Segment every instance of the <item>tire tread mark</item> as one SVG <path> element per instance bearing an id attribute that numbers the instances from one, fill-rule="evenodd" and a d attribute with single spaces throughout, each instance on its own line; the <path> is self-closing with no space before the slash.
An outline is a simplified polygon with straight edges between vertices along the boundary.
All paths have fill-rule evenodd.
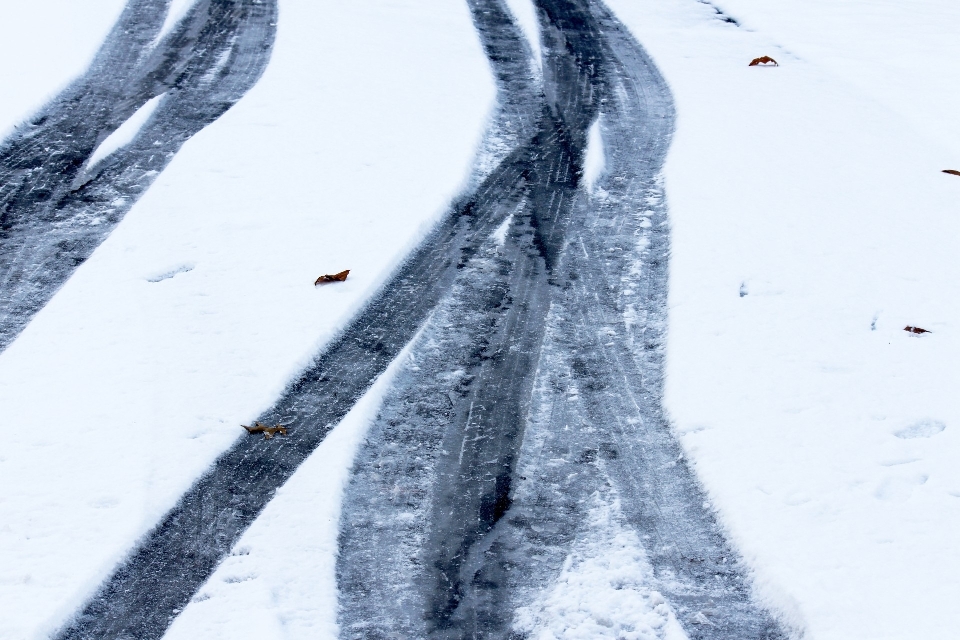
<path id="1" fill-rule="evenodd" d="M 270 57 L 276 32 L 277 0 L 201 0 L 192 6 L 179 24 L 158 43 L 153 44 L 163 22 L 169 1 L 130 0 L 86 73 L 66 89 L 0 145 L 0 352 L 8 346 L 45 304 L 111 232 L 188 139 L 221 116 L 260 78 Z M 97 147 L 147 101 L 163 94 L 162 100 L 132 142 L 91 167 L 85 166 Z"/>
<path id="2" fill-rule="evenodd" d="M 55 637 L 66 640 L 134 637 L 148 639 L 159 638 L 274 495 L 414 336 L 463 267 L 507 216 L 498 206 L 504 192 L 519 198 L 527 183 L 524 173 L 532 113 L 540 103 L 527 80 L 510 76 L 510 82 L 498 86 L 499 111 L 491 122 L 491 137 L 511 136 L 520 144 L 502 153 L 494 169 L 478 173 L 476 188 L 462 196 L 377 293 L 289 386 L 272 408 L 259 418 L 262 422 L 282 422 L 288 427 L 288 437 L 267 440 L 241 437 L 204 473 L 104 582 L 83 609 Z"/>

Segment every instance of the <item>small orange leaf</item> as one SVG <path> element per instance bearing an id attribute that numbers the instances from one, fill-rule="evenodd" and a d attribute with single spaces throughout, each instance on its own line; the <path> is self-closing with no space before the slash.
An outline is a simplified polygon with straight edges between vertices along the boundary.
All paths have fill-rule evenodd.
<path id="1" fill-rule="evenodd" d="M 907 325 L 903 330 L 909 332 L 916 334 L 922 334 L 932 332 L 930 331 L 919 327 Z"/>
<path id="2" fill-rule="evenodd" d="M 776 60 L 768 56 L 765 55 L 754 59 L 750 62 L 748 66 L 768 65 L 772 62 L 772 66 L 779 66 Z"/>
<path id="3" fill-rule="evenodd" d="M 322 284 L 336 282 L 341 282 L 346 280 L 350 270 L 345 270 L 335 274 L 328 274 L 318 277 L 314 286 Z"/>
<path id="4" fill-rule="evenodd" d="M 259 433 L 263 433 L 265 439 L 270 439 L 278 433 L 285 436 L 287 435 L 287 430 L 285 426 L 278 424 L 272 427 L 257 421 L 253 426 L 240 425 L 250 434 Z"/>

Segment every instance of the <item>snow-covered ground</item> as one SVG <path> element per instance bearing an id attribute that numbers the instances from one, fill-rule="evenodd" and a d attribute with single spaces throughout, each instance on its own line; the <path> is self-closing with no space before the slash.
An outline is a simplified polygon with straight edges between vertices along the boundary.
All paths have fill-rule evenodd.
<path id="1" fill-rule="evenodd" d="M 757 571 L 761 593 L 817 640 L 956 638 L 951 609 L 960 597 L 960 560 L 955 531 L 960 515 L 960 411 L 956 391 L 960 378 L 960 263 L 955 254 L 960 226 L 960 179 L 940 172 L 960 165 L 955 115 L 960 107 L 960 72 L 951 62 L 960 52 L 960 7 L 950 0 L 914 2 L 724 0 L 714 5 L 742 26 L 723 21 L 711 5 L 685 0 L 611 0 L 609 4 L 652 54 L 675 93 L 679 125 L 665 173 L 673 230 L 667 405 L 698 472 L 738 547 Z M 778 59 L 780 68 L 747 67 L 748 61 L 764 54 Z M 915 337 L 902 329 L 911 324 L 934 332 Z"/>
<path id="2" fill-rule="evenodd" d="M 78 607 L 137 538 L 149 529 L 214 457 L 244 432 L 240 426 L 270 405 L 288 380 L 363 301 L 444 209 L 465 180 L 494 96 L 494 86 L 465 3 L 450 0 L 352 3 L 289 0 L 281 3 L 276 50 L 263 78 L 235 107 L 189 142 L 117 229 L 0 358 L 0 405 L 7 433 L 0 451 L 0 476 L 6 489 L 0 499 L 0 638 L 42 637 Z M 97 38 L 65 44 L 59 54 L 89 60 L 116 13 L 116 3 L 105 3 Z M 51 71 L 47 82 L 20 86 L 24 105 L 40 104 L 65 82 Z M 313 288 L 316 276 L 349 268 L 351 278 L 340 287 Z M 0 21 L 8 29 L 17 12 L 3 5 Z M 349 457 L 327 462 L 345 469 Z M 3 66 L 17 66 L 19 58 L 9 57 Z"/>
<path id="3" fill-rule="evenodd" d="M 0 138 L 6 138 L 15 126 L 27 118 L 73 79 L 83 73 L 125 5 L 125 0 L 86 0 L 82 3 L 71 0 L 39 0 L 28 2 L 8 2 L 0 6 Z"/>
<path id="4" fill-rule="evenodd" d="M 946 0 L 778 0 L 773 2 L 760 0 L 720 0 L 717 6 L 730 11 L 746 28 L 764 34 L 789 56 L 816 63 L 823 74 L 859 89 L 864 99 L 878 102 L 894 111 L 930 143 L 946 147 L 955 156 L 960 152 L 960 127 L 955 125 L 956 115 L 960 110 L 960 73 L 955 62 L 960 56 L 960 4 Z"/>
<path id="5" fill-rule="evenodd" d="M 756 571 L 760 595 L 813 640 L 953 638 L 952 607 L 960 596 L 960 556 L 952 533 L 960 519 L 960 406 L 955 399 L 960 323 L 960 266 L 953 255 L 960 224 L 960 179 L 940 170 L 960 167 L 960 71 L 960 9 L 954 0 L 720 0 L 608 0 L 652 55 L 675 93 L 679 125 L 665 173 L 673 230 L 667 403 L 676 427 L 732 539 Z M 0 355 L 0 414 L 7 431 L 0 453 L 0 638 L 42 638 L 80 605 L 133 542 L 279 392 L 288 379 L 371 292 L 462 185 L 493 98 L 493 85 L 465 5 L 461 0 L 282 1 L 276 51 L 263 79 L 232 110 L 190 141 L 118 228 L 8 350 Z M 373 390 L 286 486 L 167 634 L 172 638 L 333 638 L 336 632 L 333 563 L 340 491 L 352 455 L 387 380 Z M 78 3 L 36 0 L 0 6 L 0 132 L 6 132 L 83 69 L 124 4 L 119 0 Z M 596 508 L 596 539 L 581 541 L 557 585 L 529 610 L 530 627 L 564 638 L 564 619 L 588 629 L 570 600 L 609 589 L 597 572 L 622 571 L 630 588 L 619 594 L 648 635 L 677 633 L 670 615 L 635 579 L 647 569 L 634 536 L 619 524 L 613 500 Z M 344 286 L 313 289 L 316 275 L 351 268 Z M 747 68 L 748 60 L 767 53 L 781 62 L 778 68 Z M 509 1 L 528 31 L 533 21 L 522 0 Z M 587 609 L 601 615 L 607 602 L 587 598 Z M 933 331 L 920 337 L 902 331 L 907 324 Z"/>

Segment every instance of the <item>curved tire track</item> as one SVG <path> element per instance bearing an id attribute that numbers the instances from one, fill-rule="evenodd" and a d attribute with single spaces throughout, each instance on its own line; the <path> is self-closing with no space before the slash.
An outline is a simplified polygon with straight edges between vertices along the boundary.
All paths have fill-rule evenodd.
<path id="1" fill-rule="evenodd" d="M 355 475 L 345 501 L 338 572 L 342 596 L 341 635 L 351 638 L 394 637 L 496 637 L 511 621 L 498 580 L 474 575 L 483 563 L 487 536 L 508 509 L 516 461 L 523 433 L 557 265 L 578 190 L 587 130 L 596 113 L 600 92 L 595 55 L 599 34 L 581 19 L 579 29 L 565 25 L 578 17 L 560 13 L 545 22 L 544 101 L 537 132 L 516 159 L 527 179 L 520 196 L 506 191 L 492 202 L 513 219 L 502 244 L 491 238 L 461 271 L 451 295 L 445 300 L 416 345 L 417 365 L 399 380 L 358 459 Z M 498 29 L 520 39 L 500 2 L 471 3 L 479 29 Z M 517 42 L 512 53 L 518 59 L 524 52 Z"/>
<path id="2" fill-rule="evenodd" d="M 786 636 L 772 616 L 752 598 L 748 570 L 728 543 L 713 513 L 704 506 L 706 498 L 673 435 L 662 408 L 669 246 L 669 228 L 660 172 L 673 124 L 673 108 L 664 82 L 642 48 L 603 5 L 595 1 L 590 8 L 606 38 L 607 90 L 601 111 L 608 168 L 596 195 L 572 221 L 569 246 L 561 268 L 566 278 L 549 319 L 533 431 L 520 469 L 526 479 L 516 496 L 517 512 L 506 519 L 503 535 L 517 574 L 532 569 L 528 554 L 547 530 L 555 533 L 553 541 L 567 542 L 555 532 L 575 532 L 591 495 L 612 487 L 618 497 L 625 517 L 641 537 L 655 577 L 651 586 L 665 596 L 691 639 L 774 639 Z M 578 514 L 574 519 L 562 517 L 563 507 Z M 553 501 L 558 508 L 544 508 Z"/>
<path id="3" fill-rule="evenodd" d="M 751 598 L 747 569 L 725 539 L 662 414 L 662 391 L 669 233 L 659 174 L 673 129 L 674 110 L 667 86 L 639 44 L 600 2 L 540 0 L 547 113 L 524 161 L 532 178 L 520 200 L 505 197 L 500 205 L 514 216 L 503 246 L 491 239 L 461 272 L 454 289 L 423 332 L 359 454 L 343 509 L 338 576 L 341 592 L 341 636 L 345 638 L 521 638 L 527 631 L 516 627 L 516 610 L 530 604 L 558 575 L 596 495 L 615 491 L 626 519 L 646 542 L 654 589 L 665 595 L 691 638 L 772 639 L 785 637 L 775 620 Z M 584 136 L 599 107 L 602 117 L 608 169 L 594 198 L 577 189 Z"/>
<path id="4" fill-rule="evenodd" d="M 110 233 L 187 140 L 235 104 L 262 75 L 271 54 L 277 19 L 277 0 L 199 0 L 171 32 L 155 45 L 170 0 L 130 0 L 87 72 L 0 145 L 0 352 L 7 347 L 72 274 Z M 96 147 L 147 101 L 162 94 L 161 102 L 132 142 L 90 168 L 84 167 Z"/>
<path id="5" fill-rule="evenodd" d="M 366 306 L 293 383 L 260 421 L 288 425 L 288 437 L 270 439 L 242 437 L 216 460 L 212 468 L 202 476 L 106 580 L 83 609 L 56 637 L 61 639 L 112 638 L 159 638 L 273 496 L 413 337 L 450 287 L 458 273 L 507 215 L 500 205 L 504 198 L 519 198 L 526 180 L 520 158 L 528 149 L 506 147 L 511 141 L 527 141 L 532 134 L 540 111 L 539 89 L 526 71 L 518 74 L 517 59 L 502 53 L 519 41 L 495 31 L 480 29 L 481 40 L 497 77 L 499 107 L 492 120 L 474 176 L 476 187 L 459 199 L 444 218 Z"/>

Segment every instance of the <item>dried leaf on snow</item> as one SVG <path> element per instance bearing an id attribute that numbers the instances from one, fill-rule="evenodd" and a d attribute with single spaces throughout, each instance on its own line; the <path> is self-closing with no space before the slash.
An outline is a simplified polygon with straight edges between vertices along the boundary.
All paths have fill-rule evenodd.
<path id="1" fill-rule="evenodd" d="M 269 426 L 257 421 L 254 426 L 240 425 L 251 434 L 258 433 L 263 433 L 265 438 L 266 439 L 270 439 L 278 433 L 285 436 L 287 435 L 287 430 L 285 426 L 279 424 L 275 426 Z"/>
<path id="2" fill-rule="evenodd" d="M 315 286 L 326 283 L 337 282 L 341 282 L 346 280 L 350 270 L 345 270 L 335 274 L 329 274 L 323 275 L 317 278 L 315 282 Z"/>

